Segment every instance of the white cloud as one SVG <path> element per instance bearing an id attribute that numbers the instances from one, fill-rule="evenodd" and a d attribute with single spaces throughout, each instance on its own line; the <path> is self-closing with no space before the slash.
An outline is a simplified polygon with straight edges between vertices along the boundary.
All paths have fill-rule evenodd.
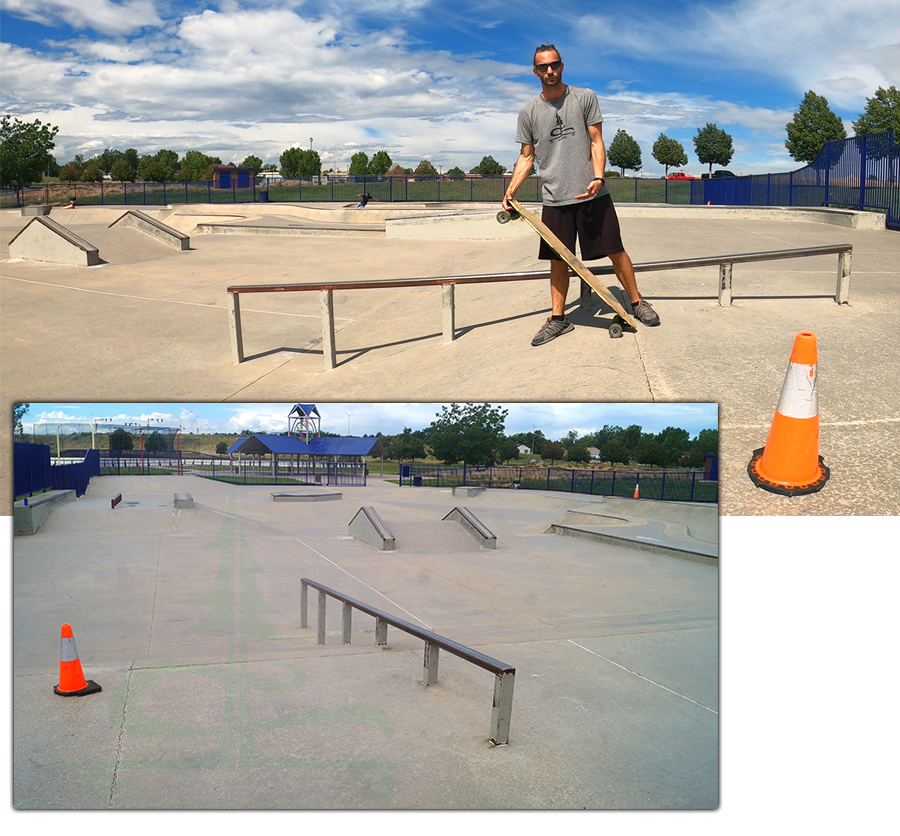
<path id="1" fill-rule="evenodd" d="M 144 28 L 158 26 L 163 23 L 157 13 L 155 0 L 128 0 L 118 3 L 107 0 L 22 0 L 4 0 L 4 10 L 18 17 L 43 24 L 59 20 L 78 30 L 91 29 L 100 34 L 113 35 L 124 35 L 134 33 Z"/>
<path id="2" fill-rule="evenodd" d="M 800 94 L 809 89 L 829 96 L 835 106 L 858 108 L 877 87 L 900 83 L 900 19 L 896 0 L 873 0 L 864 4 L 851 5 L 841 0 L 740 0 L 712 5 L 696 4 L 669 14 L 660 14 L 658 9 L 630 11 L 628 27 L 619 27 L 617 19 L 607 15 L 589 15 L 579 21 L 578 32 L 581 44 L 591 43 L 610 32 L 615 32 L 616 50 L 657 61 L 701 65 L 713 71 L 723 67 L 730 71 L 742 69 L 758 76 L 776 76 L 788 80 Z"/>

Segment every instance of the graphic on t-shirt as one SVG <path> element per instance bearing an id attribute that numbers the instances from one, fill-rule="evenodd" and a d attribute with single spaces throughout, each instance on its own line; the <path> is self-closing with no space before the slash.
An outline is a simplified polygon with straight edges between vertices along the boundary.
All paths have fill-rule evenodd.
<path id="1" fill-rule="evenodd" d="M 565 126 L 559 114 L 556 114 L 556 127 L 551 130 L 551 137 L 550 142 L 554 142 L 561 139 L 571 136 L 575 134 L 575 128 Z"/>

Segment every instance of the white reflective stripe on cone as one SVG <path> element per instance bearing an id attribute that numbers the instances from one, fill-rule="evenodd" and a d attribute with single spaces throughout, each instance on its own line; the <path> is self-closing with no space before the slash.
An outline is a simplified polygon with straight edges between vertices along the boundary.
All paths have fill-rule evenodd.
<path id="1" fill-rule="evenodd" d="M 791 363 L 787 372 L 778 406 L 777 411 L 786 417 L 803 419 L 815 417 L 819 414 L 817 388 L 816 384 L 817 374 L 817 365 L 811 365 Z"/>
<path id="2" fill-rule="evenodd" d="M 63 638 L 61 642 L 61 662 L 69 662 L 78 660 L 78 656 L 74 638 L 70 637 L 68 638 Z"/>

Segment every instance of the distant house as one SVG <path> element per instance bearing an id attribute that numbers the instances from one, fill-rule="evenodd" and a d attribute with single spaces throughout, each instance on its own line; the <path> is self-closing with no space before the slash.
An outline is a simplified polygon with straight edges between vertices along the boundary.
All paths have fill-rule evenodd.
<path id="1" fill-rule="evenodd" d="M 586 449 L 592 459 L 600 459 L 600 450 L 593 446 Z"/>
<path id="2" fill-rule="evenodd" d="M 230 165 L 217 165 L 213 167 L 213 189 L 220 189 L 245 188 L 250 188 L 253 184 L 257 169 L 249 167 L 240 167 L 229 164 Z"/>
<path id="3" fill-rule="evenodd" d="M 520 456 L 532 455 L 532 450 L 528 446 L 523 444 L 519 444 L 517 448 Z"/>

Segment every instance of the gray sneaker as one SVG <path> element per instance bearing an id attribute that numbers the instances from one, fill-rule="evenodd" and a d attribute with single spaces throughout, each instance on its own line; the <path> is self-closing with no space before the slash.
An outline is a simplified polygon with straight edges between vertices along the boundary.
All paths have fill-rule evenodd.
<path id="1" fill-rule="evenodd" d="M 642 298 L 637 304 L 632 304 L 633 314 L 634 318 L 648 326 L 658 326 L 660 323 L 660 318 L 647 301 Z"/>
<path id="2" fill-rule="evenodd" d="M 532 346 L 538 346 L 546 343 L 561 335 L 569 332 L 574 329 L 574 325 L 567 319 L 559 321 L 548 318 L 532 340 Z"/>

